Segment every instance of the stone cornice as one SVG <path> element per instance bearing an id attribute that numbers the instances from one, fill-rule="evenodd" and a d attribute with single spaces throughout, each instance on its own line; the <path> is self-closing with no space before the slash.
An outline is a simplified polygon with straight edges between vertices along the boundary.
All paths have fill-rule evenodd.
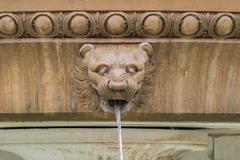
<path id="1" fill-rule="evenodd" d="M 4 13 L 0 13 L 0 39 L 11 38 L 87 38 L 229 38 L 236 39 L 240 38 L 240 14 L 236 13 L 217 12 L 84 12 L 80 11 L 68 12 L 24 12 Z"/>

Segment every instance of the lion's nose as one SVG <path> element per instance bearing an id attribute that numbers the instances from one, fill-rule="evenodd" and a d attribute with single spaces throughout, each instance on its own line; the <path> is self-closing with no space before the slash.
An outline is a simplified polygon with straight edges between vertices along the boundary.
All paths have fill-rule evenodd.
<path id="1" fill-rule="evenodd" d="M 111 90 L 121 91 L 129 89 L 128 88 L 128 83 L 125 79 L 125 81 L 118 82 L 111 80 L 109 80 L 108 83 L 108 88 Z"/>

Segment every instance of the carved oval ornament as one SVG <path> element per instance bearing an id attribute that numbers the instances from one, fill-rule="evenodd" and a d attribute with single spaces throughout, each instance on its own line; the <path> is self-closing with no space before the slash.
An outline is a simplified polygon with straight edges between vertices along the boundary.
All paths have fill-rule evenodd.
<path id="1" fill-rule="evenodd" d="M 59 32 L 59 21 L 58 17 L 51 13 L 47 12 L 39 12 L 41 13 L 37 13 L 32 15 L 31 14 L 28 20 L 26 25 L 28 33 L 32 36 L 35 37 L 46 37 L 44 38 L 55 37 Z"/>
<path id="2" fill-rule="evenodd" d="M 14 14 L 8 13 L 3 13 L 1 14 L 0 15 L 0 38 L 15 38 L 19 37 L 23 34 L 24 30 L 22 19 L 18 16 Z"/>
<path id="3" fill-rule="evenodd" d="M 208 31 L 209 35 L 215 38 L 231 38 L 236 36 L 239 29 L 239 21 L 237 17 L 233 14 L 229 13 L 219 13 L 221 14 L 214 15 L 211 19 L 210 23 L 209 27 L 210 26 Z"/>
<path id="4" fill-rule="evenodd" d="M 95 21 L 92 15 L 85 12 L 72 12 L 64 17 L 63 22 L 63 31 L 66 36 L 69 37 L 90 37 L 94 35 L 94 27 L 96 26 Z"/>
<path id="5" fill-rule="evenodd" d="M 191 38 L 196 37 L 201 37 L 204 33 L 205 27 L 206 29 L 206 24 L 204 21 L 204 19 L 201 14 L 200 14 L 193 12 L 188 12 L 190 13 L 185 13 L 180 15 L 177 17 L 176 17 L 173 30 L 175 35 L 179 37 Z"/>
<path id="6" fill-rule="evenodd" d="M 101 16 L 100 21 L 100 25 L 101 33 L 103 36 L 112 37 L 116 37 L 114 38 L 121 37 L 126 37 L 131 34 L 131 32 L 133 29 L 133 24 L 131 19 L 129 15 L 125 13 L 121 12 L 110 12 Z"/>
<path id="7" fill-rule="evenodd" d="M 171 23 L 169 19 L 164 13 L 156 12 L 148 12 L 150 13 L 146 13 L 142 14 L 136 24 L 136 30 L 139 36 L 144 37 L 155 37 L 153 38 L 160 37 L 166 37 L 169 33 L 171 29 Z"/>

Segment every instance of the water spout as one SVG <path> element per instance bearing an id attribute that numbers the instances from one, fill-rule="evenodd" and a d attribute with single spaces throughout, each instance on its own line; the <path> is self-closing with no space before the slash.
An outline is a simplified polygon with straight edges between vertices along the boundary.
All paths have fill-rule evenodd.
<path id="1" fill-rule="evenodd" d="M 116 119 L 118 130 L 118 136 L 119 146 L 120 156 L 120 160 L 123 160 L 123 151 L 122 136 L 121 121 L 121 107 L 120 105 L 115 103 L 114 108 L 115 106 L 115 111 Z"/>

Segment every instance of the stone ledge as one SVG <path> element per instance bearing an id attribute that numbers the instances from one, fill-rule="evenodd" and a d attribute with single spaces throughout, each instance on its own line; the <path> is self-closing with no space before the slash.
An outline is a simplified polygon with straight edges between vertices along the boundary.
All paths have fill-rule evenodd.
<path id="1" fill-rule="evenodd" d="M 1 129 L 0 132 L 1 139 L 0 140 L 0 152 L 1 158 L 8 153 L 8 159 L 10 156 L 18 160 L 39 160 L 43 159 L 48 160 L 79 159 L 108 160 L 115 160 L 119 155 L 117 132 L 115 128 L 114 129 L 74 128 L 51 128 L 47 129 Z M 142 129 L 123 129 L 123 141 L 124 159 L 129 159 L 140 160 L 148 158 L 152 160 L 164 159 L 185 160 L 191 160 L 193 155 L 196 160 L 207 160 L 208 135 L 206 131 L 170 130 Z"/>
<path id="2" fill-rule="evenodd" d="M 239 126 L 235 124 L 240 122 L 240 118 L 239 113 L 140 113 L 128 112 L 122 115 L 122 120 L 124 121 L 135 122 L 140 120 L 143 122 L 176 122 L 181 123 L 188 122 L 209 123 L 234 123 L 232 125 L 225 128 L 232 127 L 239 128 Z M 102 112 L 91 112 L 77 113 L 73 113 L 67 112 L 63 113 L 57 112 L 59 113 L 0 113 L 0 122 L 10 122 L 17 121 L 27 122 L 48 121 L 73 121 L 78 122 L 76 121 L 87 122 L 95 122 L 97 121 L 102 123 L 115 121 L 114 114 Z M 196 125 L 197 128 L 205 128 L 205 125 Z M 187 127 L 186 125 L 181 127 Z M 1 124 L 0 127 L 1 129 Z M 189 126 L 192 127 L 194 126 Z"/>

